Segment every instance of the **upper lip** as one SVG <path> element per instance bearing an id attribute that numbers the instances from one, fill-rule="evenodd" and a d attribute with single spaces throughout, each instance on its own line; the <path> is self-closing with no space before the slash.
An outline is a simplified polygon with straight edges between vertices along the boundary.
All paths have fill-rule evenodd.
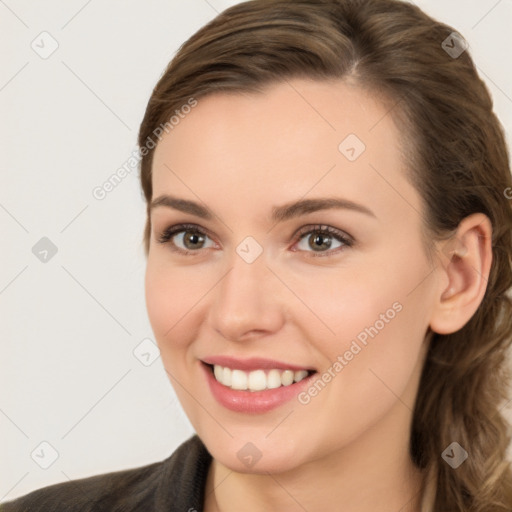
<path id="1" fill-rule="evenodd" d="M 313 371 L 312 368 L 270 359 L 256 357 L 245 359 L 240 359 L 230 356 L 211 356 L 200 359 L 205 363 L 211 365 L 217 365 L 234 369 L 238 369 L 246 371 L 250 371 L 260 369 L 278 369 L 298 371 L 302 370 Z"/>

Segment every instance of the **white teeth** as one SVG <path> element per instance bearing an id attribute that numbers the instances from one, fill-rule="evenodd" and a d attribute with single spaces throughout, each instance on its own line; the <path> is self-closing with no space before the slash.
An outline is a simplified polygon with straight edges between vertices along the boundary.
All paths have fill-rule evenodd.
<path id="1" fill-rule="evenodd" d="M 267 375 L 267 388 L 272 389 L 280 387 L 282 385 L 281 378 L 281 373 L 279 370 L 275 369 L 271 369 Z"/>
<path id="2" fill-rule="evenodd" d="M 248 382 L 248 377 L 247 373 L 241 370 L 233 369 L 231 375 L 231 388 L 237 390 L 246 390 Z"/>
<path id="3" fill-rule="evenodd" d="M 298 382 L 304 379 L 308 374 L 308 372 L 304 370 L 299 370 L 301 371 L 296 371 L 294 374 L 294 381 L 297 382 Z"/>
<path id="4" fill-rule="evenodd" d="M 223 368 L 222 376 L 222 380 L 216 379 L 222 382 L 227 386 L 231 386 L 232 378 L 232 372 L 230 368 L 226 367 Z M 223 367 L 218 367 L 221 368 Z"/>
<path id="5" fill-rule="evenodd" d="M 297 371 L 272 369 L 267 372 L 262 369 L 247 372 L 218 365 L 213 365 L 215 379 L 225 386 L 235 390 L 241 390 L 258 391 L 277 388 L 281 386 L 288 386 L 295 382 L 299 382 L 308 376 L 308 372 L 304 370 Z"/>
<path id="6" fill-rule="evenodd" d="M 294 372 L 290 370 L 286 370 L 281 374 L 281 379 L 283 386 L 287 386 L 293 383 L 294 377 Z"/>
<path id="7" fill-rule="evenodd" d="M 215 365 L 214 368 L 214 373 L 216 380 L 221 381 L 223 381 L 223 368 L 217 365 Z M 228 369 L 229 371 L 229 368 Z"/>
<path id="8" fill-rule="evenodd" d="M 257 370 L 249 373 L 248 384 L 248 389 L 257 391 L 265 389 L 267 386 L 265 371 L 261 370 Z"/>

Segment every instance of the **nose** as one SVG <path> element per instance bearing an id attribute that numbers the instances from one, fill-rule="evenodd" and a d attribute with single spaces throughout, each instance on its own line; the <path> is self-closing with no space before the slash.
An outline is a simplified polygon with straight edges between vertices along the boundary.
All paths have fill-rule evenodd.
<path id="1" fill-rule="evenodd" d="M 227 340 L 234 341 L 241 341 L 263 336 L 277 332 L 283 324 L 285 315 L 285 307 L 283 285 L 268 267 L 264 252 L 254 261 L 250 263 L 246 261 L 235 252 L 230 261 L 231 265 L 218 285 L 214 287 L 209 315 L 209 321 L 214 330 Z"/>

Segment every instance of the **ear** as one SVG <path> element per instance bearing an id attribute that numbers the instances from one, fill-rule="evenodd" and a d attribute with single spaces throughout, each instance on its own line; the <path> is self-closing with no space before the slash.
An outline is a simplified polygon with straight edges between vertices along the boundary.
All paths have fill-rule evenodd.
<path id="1" fill-rule="evenodd" d="M 433 331 L 440 334 L 448 334 L 458 331 L 468 322 L 477 310 L 483 299 L 486 289 L 492 261 L 492 226 L 488 217 L 480 212 L 464 218 L 459 225 L 455 234 L 448 242 L 444 241 L 438 245 L 439 253 L 440 279 L 430 322 L 430 326 Z"/>

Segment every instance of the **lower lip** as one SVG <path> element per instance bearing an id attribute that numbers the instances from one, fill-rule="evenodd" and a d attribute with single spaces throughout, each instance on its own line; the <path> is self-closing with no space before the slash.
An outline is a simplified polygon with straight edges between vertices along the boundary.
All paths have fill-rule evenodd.
<path id="1" fill-rule="evenodd" d="M 301 390 L 309 385 L 310 380 L 315 374 L 311 375 L 296 383 L 286 386 L 281 386 L 277 388 L 260 391 L 234 390 L 221 384 L 216 380 L 210 367 L 204 363 L 199 363 L 205 373 L 208 384 L 213 395 L 218 402 L 227 409 L 237 412 L 248 413 L 264 413 L 280 406 L 296 397 Z"/>

